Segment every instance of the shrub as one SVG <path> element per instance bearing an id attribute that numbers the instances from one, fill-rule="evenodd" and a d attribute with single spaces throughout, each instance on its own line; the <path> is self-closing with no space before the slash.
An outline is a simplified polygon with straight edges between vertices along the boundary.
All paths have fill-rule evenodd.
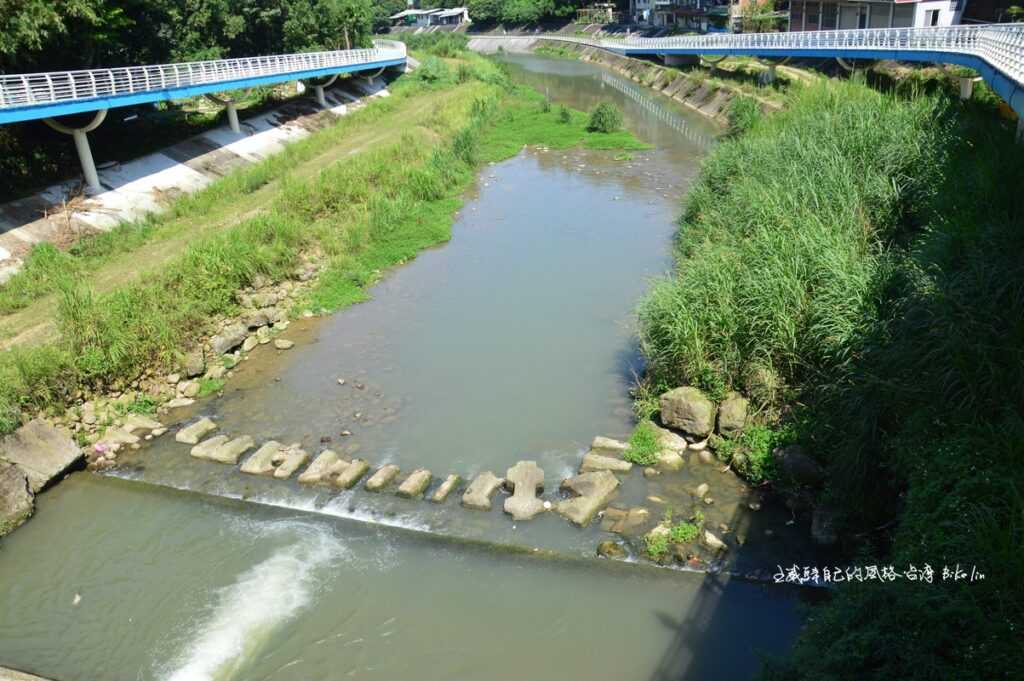
<path id="1" fill-rule="evenodd" d="M 592 132 L 610 133 L 618 131 L 622 127 L 623 119 L 621 112 L 613 105 L 606 102 L 602 102 L 592 111 L 589 121 L 587 129 Z"/>
<path id="2" fill-rule="evenodd" d="M 452 75 L 451 70 L 447 64 L 442 59 L 432 56 L 424 60 L 416 70 L 412 72 L 413 79 L 428 85 L 437 85 L 446 84 L 452 82 Z"/>
<path id="3" fill-rule="evenodd" d="M 654 560 L 659 561 L 668 556 L 670 550 L 669 543 L 669 537 L 663 534 L 653 535 L 645 535 L 645 551 L 650 558 Z"/>
<path id="4" fill-rule="evenodd" d="M 670 538 L 673 543 L 690 543 L 697 539 L 699 535 L 699 528 L 697 524 L 688 522 L 683 522 L 673 526 L 670 531 Z"/>
<path id="5" fill-rule="evenodd" d="M 571 122 L 572 118 L 570 110 L 564 105 L 559 107 L 559 122 L 563 124 L 567 124 Z"/>

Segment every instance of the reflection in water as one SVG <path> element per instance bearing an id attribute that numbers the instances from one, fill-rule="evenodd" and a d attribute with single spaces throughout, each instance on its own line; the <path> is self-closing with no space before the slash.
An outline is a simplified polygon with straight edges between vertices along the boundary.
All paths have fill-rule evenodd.
<path id="1" fill-rule="evenodd" d="M 689 121 L 677 112 L 666 106 L 664 101 L 660 101 L 648 90 L 610 72 L 602 72 L 602 82 L 620 91 L 647 111 L 654 115 L 657 119 L 677 132 L 685 139 L 701 149 L 708 150 L 715 142 L 715 138 L 701 129 L 696 127 Z"/>

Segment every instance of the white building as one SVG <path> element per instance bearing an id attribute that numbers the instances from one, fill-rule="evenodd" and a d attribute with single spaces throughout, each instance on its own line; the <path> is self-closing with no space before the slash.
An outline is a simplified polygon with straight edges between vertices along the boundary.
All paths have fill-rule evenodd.
<path id="1" fill-rule="evenodd" d="M 806 31 L 869 28 L 896 28 L 948 26 L 960 23 L 967 0 L 873 0 L 852 2 L 832 0 L 791 0 L 789 31 Z"/>

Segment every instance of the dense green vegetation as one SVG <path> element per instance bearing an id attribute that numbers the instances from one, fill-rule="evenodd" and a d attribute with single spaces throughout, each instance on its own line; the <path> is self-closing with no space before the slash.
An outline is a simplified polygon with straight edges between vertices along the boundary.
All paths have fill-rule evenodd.
<path id="1" fill-rule="evenodd" d="M 12 73 L 249 56 L 367 45 L 378 5 L 367 0 L 107 0 L 0 0 L 0 71 Z M 91 134 L 93 151 L 98 163 L 145 154 L 167 143 L 214 126 L 223 115 L 223 111 L 186 109 L 177 103 L 163 103 L 157 108 L 142 106 L 114 110 L 104 124 Z M 69 138 L 36 121 L 0 127 L 0 200 L 7 200 L 78 172 L 78 160 Z M 242 97 L 242 108 L 271 103 L 273 90 L 260 87 Z"/>
<path id="2" fill-rule="evenodd" d="M 110 234 L 86 239 L 68 254 L 46 246 L 32 253 L 24 271 L 0 289 L 0 309 L 15 310 L 46 294 L 57 294 L 56 341 L 30 347 L 17 346 L 0 356 L 0 433 L 12 430 L 25 412 L 61 408 L 78 389 L 121 384 L 152 364 L 174 366 L 178 353 L 205 333 L 208 320 L 236 310 L 235 292 L 259 275 L 277 280 L 287 277 L 303 256 L 314 252 L 327 265 L 306 306 L 331 311 L 360 299 L 384 269 L 412 258 L 422 248 L 449 239 L 452 217 L 479 164 L 513 155 L 529 142 L 558 148 L 583 143 L 597 145 L 601 135 L 585 131 L 587 114 L 573 111 L 570 123 L 562 123 L 554 112 L 543 111 L 541 94 L 513 86 L 500 65 L 467 53 L 454 63 L 430 56 L 436 63 L 396 81 L 391 97 L 380 100 L 257 165 L 235 172 L 196 195 L 181 199 L 168 213 L 117 228 Z M 279 185 L 268 208 L 240 223 L 190 243 L 185 253 L 153 273 L 103 294 L 93 293 L 87 283 L 89 269 L 118 253 L 128 253 L 146 243 L 166 221 L 189 216 L 200 221 L 220 202 L 253 194 L 272 181 Z M 366 119 L 383 116 L 412 99 L 443 90 L 439 103 L 395 135 L 398 139 L 327 166 L 310 177 L 300 165 L 342 139 L 349 128 Z M 640 144 L 623 132 L 605 136 L 604 146 Z"/>
<path id="3" fill-rule="evenodd" d="M 1024 195 L 1005 189 L 1024 184 L 1024 160 L 1007 125 L 982 107 L 955 104 L 940 94 L 910 98 L 876 92 L 859 82 L 823 82 L 794 93 L 786 111 L 766 117 L 739 112 L 733 117 L 735 138 L 715 148 L 689 198 L 676 243 L 680 264 L 675 275 L 656 284 L 640 308 L 643 347 L 651 363 L 645 395 L 682 384 L 695 384 L 716 395 L 735 388 L 751 395 L 760 425 L 716 452 L 727 459 L 743 452 L 752 478 L 772 477 L 770 447 L 797 437 L 832 473 L 820 499 L 839 508 L 850 564 L 891 564 L 899 570 L 928 565 L 937 573 L 932 584 L 902 580 L 844 585 L 831 603 L 815 608 L 792 658 L 768 665 L 770 679 L 850 679 L 1013 678 L 1018 672 L 1024 604 L 1018 578 L 1024 569 L 1024 277 Z M 942 581 L 943 566 L 984 571 L 984 582 Z"/>

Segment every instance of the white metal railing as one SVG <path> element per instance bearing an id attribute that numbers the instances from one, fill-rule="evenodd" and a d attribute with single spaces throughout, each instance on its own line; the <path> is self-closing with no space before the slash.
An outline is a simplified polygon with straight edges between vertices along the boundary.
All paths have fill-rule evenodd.
<path id="1" fill-rule="evenodd" d="M 925 28 L 861 29 L 802 32 L 736 34 L 686 35 L 657 38 L 588 38 L 550 34 L 529 34 L 521 36 L 471 36 L 475 38 L 539 38 L 584 44 L 617 51 L 636 49 L 740 50 L 803 49 L 905 51 L 930 51 L 955 53 L 979 57 L 1018 84 L 1024 86 L 1024 24 L 1003 24 L 999 25 L 961 25 L 949 27 Z"/>
<path id="2" fill-rule="evenodd" d="M 39 104 L 55 104 L 106 97 L 143 93 L 183 87 L 224 83 L 258 77 L 279 75 L 359 64 L 402 59 L 406 58 L 406 47 L 400 41 L 374 41 L 374 48 L 318 52 L 170 64 L 13 75 L 0 75 L 0 110 Z"/>

